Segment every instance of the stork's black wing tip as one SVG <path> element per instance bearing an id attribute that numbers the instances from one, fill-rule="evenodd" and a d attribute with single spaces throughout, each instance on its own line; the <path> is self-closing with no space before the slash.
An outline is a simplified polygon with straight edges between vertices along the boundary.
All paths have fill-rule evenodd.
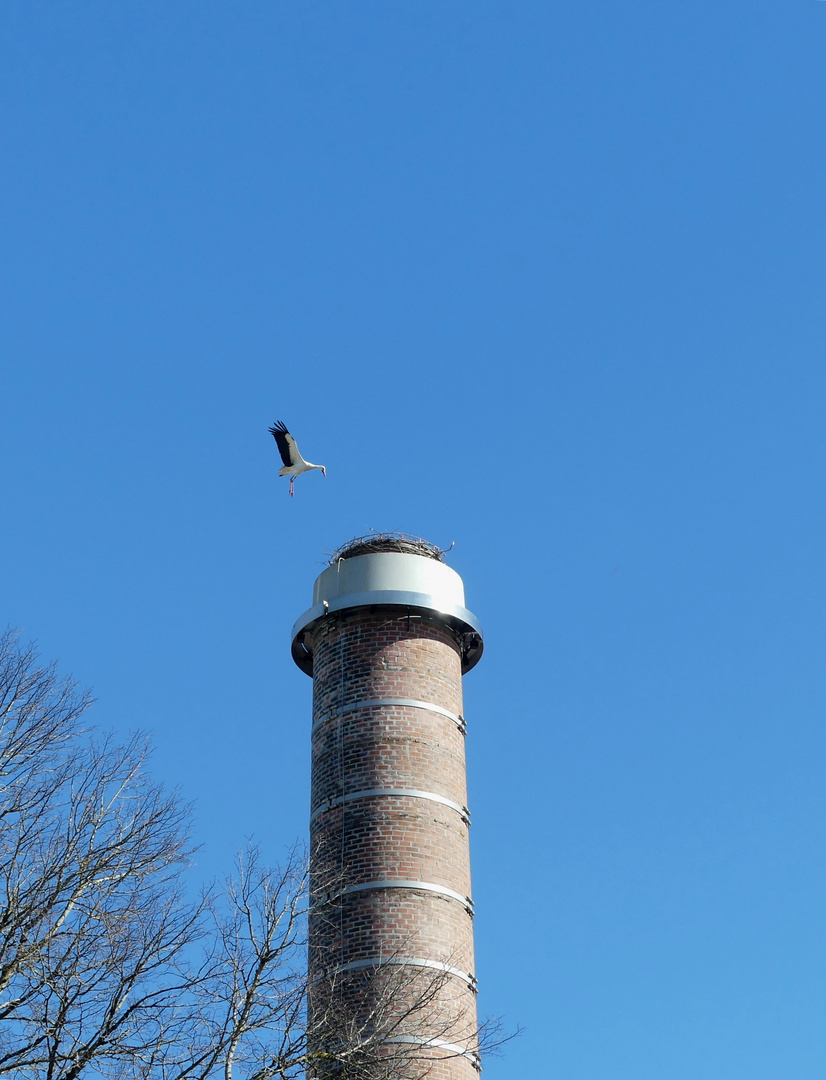
<path id="1" fill-rule="evenodd" d="M 290 435 L 283 421 L 279 421 L 269 428 L 269 430 L 275 440 L 281 458 L 285 466 L 290 467 L 294 465 L 293 456 L 294 441 Z"/>

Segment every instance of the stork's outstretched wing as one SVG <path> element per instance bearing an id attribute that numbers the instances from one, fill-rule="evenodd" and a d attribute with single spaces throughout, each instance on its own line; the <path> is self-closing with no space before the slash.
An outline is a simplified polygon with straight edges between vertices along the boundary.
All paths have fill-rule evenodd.
<path id="1" fill-rule="evenodd" d="M 276 442 L 280 455 L 285 466 L 290 467 L 299 463 L 302 459 L 296 443 L 283 421 L 277 421 L 269 430 Z"/>

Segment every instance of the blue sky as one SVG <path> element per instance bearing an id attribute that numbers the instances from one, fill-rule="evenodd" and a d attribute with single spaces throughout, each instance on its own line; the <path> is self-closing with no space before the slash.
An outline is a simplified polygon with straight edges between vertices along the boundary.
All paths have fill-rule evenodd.
<path id="1" fill-rule="evenodd" d="M 245 836 L 255 835 L 271 860 L 307 829 L 310 681 L 292 665 L 287 641 L 329 551 L 368 529 L 409 531 L 447 547 L 486 632 L 486 656 L 465 684 L 480 1006 L 528 1030 L 484 1071 L 488 1080 L 530 1076 L 578 1080 L 820 1080 L 826 1069 L 826 888 L 824 479 L 826 367 L 826 5 L 817 0 L 570 3 L 470 0 L 53 3 L 7 0 L 0 10 L 2 382 L 0 386 L 0 614 L 96 693 L 98 725 L 153 734 L 155 771 L 194 803 L 200 852 L 193 881 L 222 875 Z M 267 425 L 283 417 L 306 455 L 329 470 L 299 478 L 290 501 Z"/>

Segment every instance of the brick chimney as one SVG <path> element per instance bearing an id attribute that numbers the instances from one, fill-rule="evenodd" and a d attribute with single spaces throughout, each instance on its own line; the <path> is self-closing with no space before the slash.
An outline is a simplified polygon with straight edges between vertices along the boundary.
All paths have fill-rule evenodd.
<path id="1" fill-rule="evenodd" d="M 348 1031 L 368 1032 L 376 1019 L 381 979 L 395 998 L 384 1042 L 386 1055 L 400 1059 L 399 1077 L 422 1075 L 425 1061 L 433 1080 L 476 1080 L 478 1068 L 471 884 L 470 873 L 462 677 L 482 656 L 482 632 L 476 619 L 465 607 L 462 578 L 442 561 L 442 551 L 423 541 L 383 534 L 346 544 L 315 582 L 313 605 L 293 627 L 292 654 L 299 667 L 313 678 L 311 833 L 311 979 L 319 1000 L 335 1001 Z M 417 995 L 427 1002 L 417 1009 Z"/>

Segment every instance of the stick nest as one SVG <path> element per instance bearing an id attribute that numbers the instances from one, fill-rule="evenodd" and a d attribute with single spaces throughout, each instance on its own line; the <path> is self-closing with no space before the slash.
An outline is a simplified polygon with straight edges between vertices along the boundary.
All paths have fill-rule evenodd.
<path id="1" fill-rule="evenodd" d="M 443 549 L 419 537 L 399 532 L 375 532 L 350 540 L 329 555 L 329 565 L 333 565 L 337 561 L 367 554 L 391 552 L 419 555 L 444 562 L 444 555 L 449 549 Z"/>

